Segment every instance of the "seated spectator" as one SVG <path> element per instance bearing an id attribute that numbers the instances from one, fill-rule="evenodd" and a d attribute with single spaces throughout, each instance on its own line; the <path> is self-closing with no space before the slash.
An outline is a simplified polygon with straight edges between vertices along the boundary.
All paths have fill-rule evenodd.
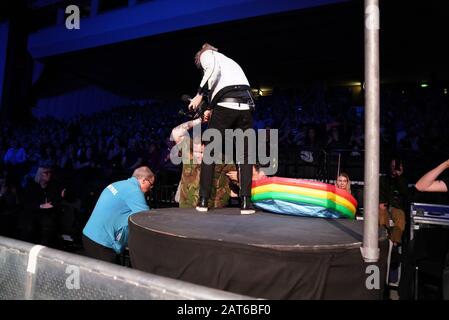
<path id="1" fill-rule="evenodd" d="M 141 166 L 143 162 L 143 158 L 141 154 L 142 153 L 140 149 L 137 144 L 137 142 L 134 138 L 130 138 L 128 142 L 128 147 L 126 150 L 124 155 L 122 164 L 124 169 L 130 172 L 131 173 L 132 172 L 137 168 Z"/>
<path id="2" fill-rule="evenodd" d="M 333 150 L 334 149 L 343 149 L 346 147 L 346 143 L 344 142 L 340 132 L 340 127 L 336 125 L 332 125 L 328 131 L 327 149 Z"/>
<path id="3" fill-rule="evenodd" d="M 158 148 L 157 144 L 152 142 L 148 146 L 144 161 L 144 163 L 154 170 L 156 172 L 158 172 L 160 167 L 161 159 L 160 151 Z"/>
<path id="4" fill-rule="evenodd" d="M 58 219 L 60 215 L 60 203 L 65 194 L 65 190 L 60 183 L 53 179 L 53 170 L 50 164 L 44 163 L 40 163 L 35 176 L 34 181 L 29 181 L 25 187 L 21 198 L 24 205 L 24 215 L 21 219 L 20 224 L 23 239 L 52 247 L 58 247 Z"/>
<path id="5" fill-rule="evenodd" d="M 56 157 L 54 149 L 49 145 L 42 145 L 41 148 L 39 155 L 39 160 L 40 162 L 44 162 L 52 165 L 56 164 Z"/>
<path id="6" fill-rule="evenodd" d="M 402 236 L 405 229 L 405 211 L 408 206 L 408 188 L 403 173 L 404 169 L 401 160 L 397 158 L 393 158 L 390 163 L 390 174 L 381 177 L 379 193 L 380 198 L 379 211 L 379 224 L 387 229 L 390 239 L 393 243 L 394 246 L 400 246 L 402 242 Z M 394 225 L 390 228 L 390 215 Z"/>
<path id="7" fill-rule="evenodd" d="M 109 147 L 107 154 L 107 160 L 110 167 L 115 170 L 119 170 L 122 169 L 123 157 L 125 153 L 125 148 L 123 144 L 120 140 L 119 138 L 114 138 L 113 142 Z"/>
<path id="8" fill-rule="evenodd" d="M 304 162 L 317 164 L 319 162 L 320 154 L 323 150 L 324 145 L 321 139 L 319 138 L 317 130 L 314 126 L 309 126 L 306 130 L 307 133 L 304 140 L 304 144 L 299 148 L 301 149 L 300 153 L 300 157 Z"/>
<path id="9" fill-rule="evenodd" d="M 361 124 L 357 124 L 350 137 L 349 140 L 348 144 L 350 149 L 352 149 L 351 155 L 354 156 L 359 156 L 361 155 L 360 151 L 364 149 L 364 136 L 363 129 Z"/>

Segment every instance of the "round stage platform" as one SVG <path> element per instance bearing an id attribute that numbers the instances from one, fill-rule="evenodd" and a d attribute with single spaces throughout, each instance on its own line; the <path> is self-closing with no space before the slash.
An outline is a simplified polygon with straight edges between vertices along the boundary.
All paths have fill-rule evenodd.
<path id="1" fill-rule="evenodd" d="M 381 289 L 368 290 L 365 283 L 368 276 L 360 251 L 363 238 L 363 222 L 354 220 L 309 218 L 274 214 L 259 211 L 252 215 L 241 215 L 238 208 L 230 208 L 211 210 L 207 213 L 200 213 L 193 209 L 167 208 L 138 213 L 130 217 L 129 248 L 132 266 L 137 269 L 156 274 L 257 298 L 278 299 L 377 299 L 382 298 L 382 291 L 385 280 L 388 241 L 384 234 L 379 236 L 380 258 L 378 263 Z"/>

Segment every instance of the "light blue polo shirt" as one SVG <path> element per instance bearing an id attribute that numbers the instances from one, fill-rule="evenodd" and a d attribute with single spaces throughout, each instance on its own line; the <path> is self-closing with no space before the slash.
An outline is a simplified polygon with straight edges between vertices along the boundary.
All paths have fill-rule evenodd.
<path id="1" fill-rule="evenodd" d="M 128 243 L 128 220 L 129 216 L 135 213 L 149 210 L 143 193 L 140 188 L 139 182 L 134 176 L 129 179 L 113 183 L 106 187 L 101 194 L 91 215 L 83 231 L 84 235 L 93 241 L 105 247 L 113 249 L 117 254 L 121 253 Z"/>

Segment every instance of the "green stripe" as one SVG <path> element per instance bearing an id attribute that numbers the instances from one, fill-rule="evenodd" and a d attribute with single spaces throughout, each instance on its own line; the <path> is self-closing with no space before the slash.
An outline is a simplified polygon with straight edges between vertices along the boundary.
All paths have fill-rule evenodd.
<path id="1" fill-rule="evenodd" d="M 263 200 L 274 200 L 276 199 L 293 202 L 300 204 L 310 204 L 324 207 L 338 212 L 344 216 L 353 219 L 354 217 L 354 213 L 346 207 L 342 205 L 338 204 L 333 201 L 329 199 L 313 197 L 302 195 L 296 194 L 292 194 L 280 192 L 265 192 L 263 193 L 257 193 L 252 196 L 252 201 L 255 202 Z"/>

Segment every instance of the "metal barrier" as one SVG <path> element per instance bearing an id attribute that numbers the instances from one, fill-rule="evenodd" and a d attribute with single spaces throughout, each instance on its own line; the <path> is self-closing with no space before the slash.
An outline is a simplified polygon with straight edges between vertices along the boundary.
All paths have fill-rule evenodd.
<path id="1" fill-rule="evenodd" d="M 176 207 L 180 205 L 175 201 L 175 197 L 178 186 L 178 184 L 170 184 L 168 185 L 160 185 L 156 186 L 152 189 L 151 194 L 150 202 L 152 208 L 157 208 Z"/>
<path id="2" fill-rule="evenodd" d="M 192 300 L 197 299 L 218 300 L 229 300 L 254 299 L 249 297 L 218 290 L 146 273 L 78 255 L 3 237 L 0 237 L 0 299 L 13 300 L 17 299 L 50 300 L 56 299 L 65 300 L 105 300 L 128 299 L 151 300 Z"/>

